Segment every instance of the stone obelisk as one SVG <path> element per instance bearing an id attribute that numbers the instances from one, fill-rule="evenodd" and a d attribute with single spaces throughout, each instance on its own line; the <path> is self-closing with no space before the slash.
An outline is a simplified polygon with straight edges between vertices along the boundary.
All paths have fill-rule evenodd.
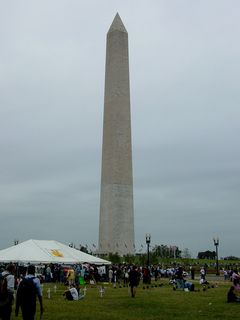
<path id="1" fill-rule="evenodd" d="M 134 224 L 133 191 L 132 157 L 131 134 L 130 96 L 129 73 L 128 42 L 128 34 L 118 13 L 114 19 L 107 34 L 106 60 L 105 79 L 104 114 L 103 133 L 102 158 L 101 187 L 100 208 L 99 241 L 99 253 L 118 253 L 121 255 L 134 254 Z"/>

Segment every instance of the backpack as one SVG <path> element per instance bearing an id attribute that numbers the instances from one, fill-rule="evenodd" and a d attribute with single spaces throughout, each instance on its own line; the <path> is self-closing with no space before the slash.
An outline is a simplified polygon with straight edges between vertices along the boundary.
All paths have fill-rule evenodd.
<path id="1" fill-rule="evenodd" d="M 19 285 L 17 292 L 17 299 L 19 299 L 19 304 L 22 306 L 32 306 L 36 305 L 36 300 L 37 290 L 33 280 L 36 278 L 34 277 L 30 278 L 23 278 Z"/>
<path id="2" fill-rule="evenodd" d="M 7 276 L 9 275 L 8 273 L 4 275 L 3 276 L 1 272 L 0 277 L 0 306 L 3 306 L 9 302 L 9 295 L 7 287 Z"/>

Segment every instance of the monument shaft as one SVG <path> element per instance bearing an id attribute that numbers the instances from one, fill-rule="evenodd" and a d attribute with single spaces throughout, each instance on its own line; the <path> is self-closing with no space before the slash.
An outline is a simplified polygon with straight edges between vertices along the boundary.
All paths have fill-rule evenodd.
<path id="1" fill-rule="evenodd" d="M 112 252 L 113 253 L 117 252 L 121 255 L 130 254 L 134 253 L 134 225 L 133 202 L 133 186 L 132 163 L 131 130 L 130 99 L 129 70 L 128 47 L 128 34 L 118 14 L 117 14 L 107 34 L 106 62 L 105 79 L 104 114 L 102 157 L 101 192 L 100 205 L 99 244 L 99 252 L 106 253 Z"/>

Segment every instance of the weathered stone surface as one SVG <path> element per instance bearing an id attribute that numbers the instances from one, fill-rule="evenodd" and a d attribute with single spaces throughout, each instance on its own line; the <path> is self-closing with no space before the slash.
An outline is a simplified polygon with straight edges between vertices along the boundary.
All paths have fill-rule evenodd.
<path id="1" fill-rule="evenodd" d="M 117 252 L 121 255 L 130 254 L 134 253 L 134 230 L 133 187 L 132 164 L 131 129 L 130 102 L 129 68 L 128 49 L 128 34 L 118 14 L 115 17 L 107 35 L 105 82 L 104 113 L 102 159 L 101 194 L 100 207 L 99 242 L 99 252 L 106 253 L 113 252 Z"/>

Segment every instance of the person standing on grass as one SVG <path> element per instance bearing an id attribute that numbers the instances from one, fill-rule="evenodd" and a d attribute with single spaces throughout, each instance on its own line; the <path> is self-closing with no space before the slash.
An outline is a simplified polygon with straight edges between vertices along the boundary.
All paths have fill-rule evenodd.
<path id="1" fill-rule="evenodd" d="M 17 290 L 16 299 L 16 305 L 15 314 L 17 318 L 19 311 L 19 307 L 21 307 L 22 315 L 22 319 L 25 320 L 33 320 L 35 319 L 36 307 L 36 298 L 38 297 L 39 302 L 40 306 L 40 311 L 41 315 L 43 314 L 43 310 L 42 293 L 40 284 L 40 280 L 36 277 L 35 276 L 35 266 L 33 265 L 29 265 L 28 267 L 27 274 L 21 281 Z"/>
<path id="2" fill-rule="evenodd" d="M 126 266 L 124 269 L 124 287 L 127 286 L 128 286 L 129 278 L 128 268 Z"/>
<path id="3" fill-rule="evenodd" d="M 192 266 L 190 267 L 191 279 L 194 280 L 195 276 L 195 268 Z"/>
<path id="4" fill-rule="evenodd" d="M 5 320 L 10 320 L 11 316 L 13 300 L 14 300 L 14 296 L 15 278 L 14 274 L 15 272 L 15 267 L 13 264 L 9 264 L 6 268 L 7 269 L 0 274 L 1 279 L 0 292 L 0 319 Z"/>
<path id="5" fill-rule="evenodd" d="M 108 277 L 109 279 L 109 283 L 112 283 L 113 279 L 113 271 L 111 267 L 109 270 Z"/>
<path id="6" fill-rule="evenodd" d="M 140 277 L 140 275 L 138 271 L 137 272 L 137 267 L 135 266 L 133 266 L 130 271 L 129 274 L 129 284 L 131 291 L 131 297 L 133 297 L 134 298 L 136 294 L 136 289 L 139 283 Z"/>

